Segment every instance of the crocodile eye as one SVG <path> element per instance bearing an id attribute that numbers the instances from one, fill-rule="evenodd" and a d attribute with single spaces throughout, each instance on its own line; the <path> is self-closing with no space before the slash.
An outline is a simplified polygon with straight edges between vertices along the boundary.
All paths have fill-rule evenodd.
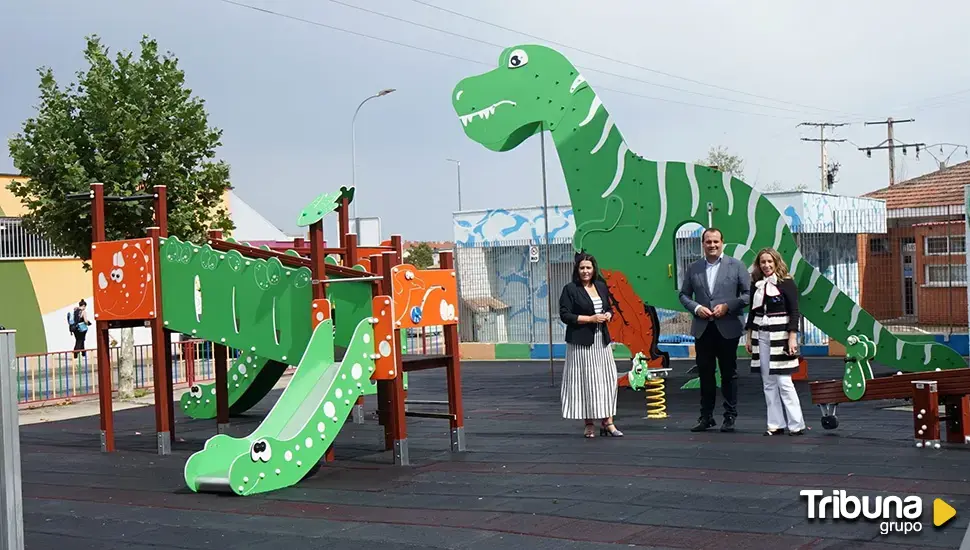
<path id="1" fill-rule="evenodd" d="M 528 62 L 528 56 L 526 52 L 521 49 L 517 49 L 512 52 L 509 58 L 508 65 L 509 68 L 517 68 L 526 65 Z"/>
<path id="2" fill-rule="evenodd" d="M 253 462 L 261 461 L 265 463 L 270 461 L 272 454 L 271 448 L 268 442 L 262 439 L 260 439 L 253 442 L 251 449 L 251 458 Z"/>
<path id="3" fill-rule="evenodd" d="M 197 399 L 202 397 L 202 391 L 200 386 L 198 385 L 194 385 L 189 389 L 190 396 Z"/>

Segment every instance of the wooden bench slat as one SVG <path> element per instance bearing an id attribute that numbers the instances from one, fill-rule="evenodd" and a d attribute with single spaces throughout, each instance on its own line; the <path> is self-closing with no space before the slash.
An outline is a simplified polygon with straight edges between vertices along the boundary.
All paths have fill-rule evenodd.
<path id="1" fill-rule="evenodd" d="M 939 395 L 965 395 L 970 394 L 970 368 L 939 371 L 932 371 L 875 378 L 867 381 L 866 394 L 859 400 L 874 400 L 911 397 L 913 392 L 912 382 L 918 380 L 932 380 L 937 382 Z M 852 402 L 844 394 L 842 387 L 843 381 L 839 380 L 818 381 L 810 383 L 810 388 L 813 404 L 841 403 Z"/>

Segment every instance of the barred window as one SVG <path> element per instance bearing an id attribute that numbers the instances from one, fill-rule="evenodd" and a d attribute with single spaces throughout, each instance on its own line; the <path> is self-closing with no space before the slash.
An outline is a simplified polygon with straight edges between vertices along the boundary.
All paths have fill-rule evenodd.
<path id="1" fill-rule="evenodd" d="M 925 284 L 928 286 L 967 286 L 967 264 L 938 264 L 936 265 L 925 265 Z"/>
<path id="2" fill-rule="evenodd" d="M 929 236 L 925 237 L 924 248 L 924 255 L 930 255 L 963 254 L 966 252 L 966 236 Z"/>

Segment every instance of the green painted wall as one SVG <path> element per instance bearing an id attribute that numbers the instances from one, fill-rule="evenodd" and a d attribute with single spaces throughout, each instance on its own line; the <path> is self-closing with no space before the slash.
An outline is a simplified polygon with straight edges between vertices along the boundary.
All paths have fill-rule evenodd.
<path id="1" fill-rule="evenodd" d="M 17 354 L 47 353 L 46 335 L 40 310 L 27 268 L 23 260 L 13 260 L 11 261 L 0 261 L 0 324 L 8 329 L 17 330 L 16 341 Z"/>

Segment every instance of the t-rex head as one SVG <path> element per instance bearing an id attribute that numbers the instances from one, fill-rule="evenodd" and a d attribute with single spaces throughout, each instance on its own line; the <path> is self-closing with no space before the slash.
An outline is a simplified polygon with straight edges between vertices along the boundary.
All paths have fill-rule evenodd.
<path id="1" fill-rule="evenodd" d="M 498 67 L 486 73 L 462 79 L 453 91 L 453 106 L 459 116 L 468 137 L 493 151 L 509 151 L 542 129 L 555 129 L 571 105 L 575 93 L 588 86 L 575 67 L 559 52 L 540 45 L 518 45 L 506 49 L 500 54 Z"/>

